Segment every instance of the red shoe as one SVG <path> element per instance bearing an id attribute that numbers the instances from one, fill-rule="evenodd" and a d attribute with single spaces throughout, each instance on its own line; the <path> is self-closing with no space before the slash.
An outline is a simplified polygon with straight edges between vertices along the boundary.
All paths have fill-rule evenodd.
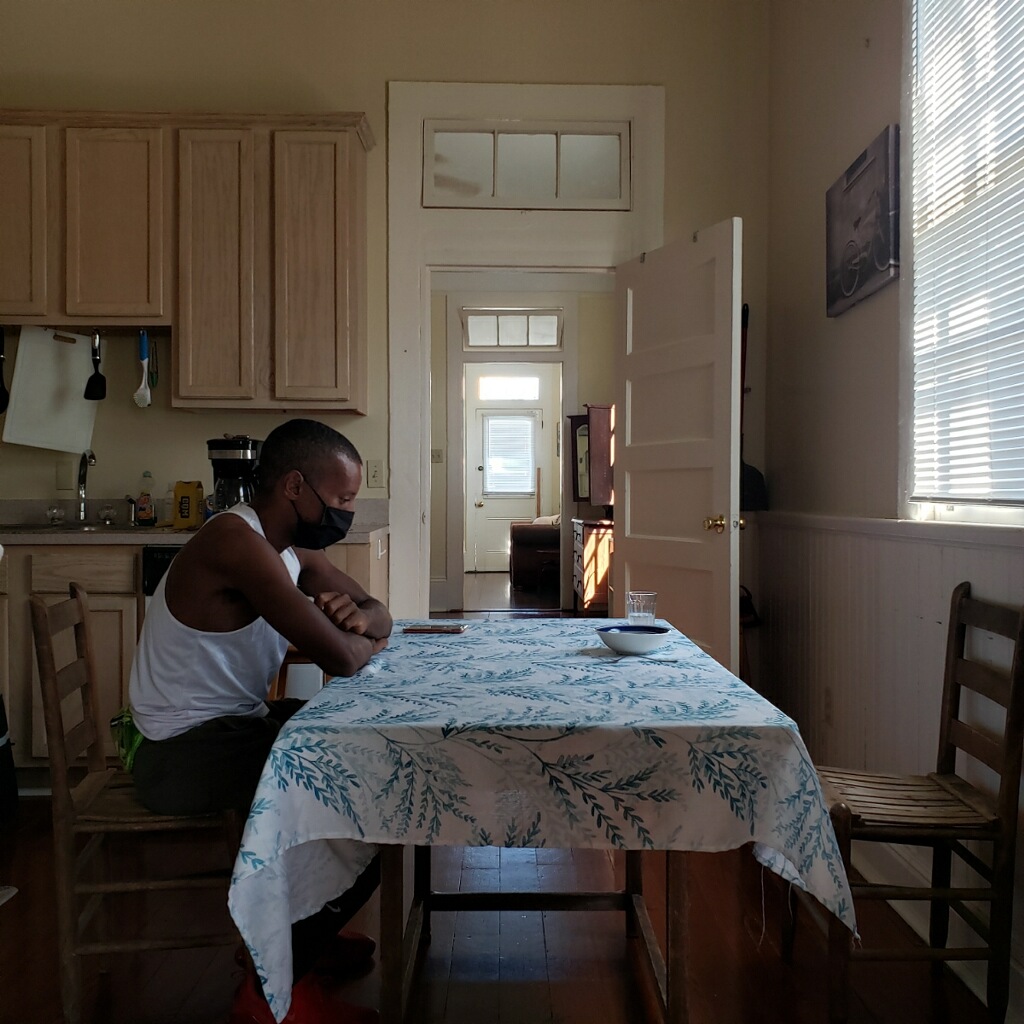
<path id="1" fill-rule="evenodd" d="M 374 1010 L 332 999 L 315 977 L 310 973 L 293 986 L 291 1004 L 282 1024 L 379 1024 L 379 1014 Z M 236 994 L 229 1017 L 228 1024 L 276 1024 L 274 1017 L 263 995 L 254 971 L 249 969 Z"/>
<path id="2" fill-rule="evenodd" d="M 338 981 L 360 977 L 370 972 L 373 968 L 373 957 L 376 947 L 375 941 L 365 934 L 352 930 L 343 929 L 328 943 L 313 966 L 313 971 L 320 975 Z"/>

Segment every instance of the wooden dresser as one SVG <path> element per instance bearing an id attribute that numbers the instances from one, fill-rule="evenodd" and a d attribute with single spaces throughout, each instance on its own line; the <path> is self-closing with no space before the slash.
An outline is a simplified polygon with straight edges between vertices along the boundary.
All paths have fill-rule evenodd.
<path id="1" fill-rule="evenodd" d="M 573 611 L 608 612 L 608 589 L 611 576 L 611 561 L 613 542 L 613 524 L 611 520 L 589 520 L 573 518 L 574 563 L 573 568 Z"/>

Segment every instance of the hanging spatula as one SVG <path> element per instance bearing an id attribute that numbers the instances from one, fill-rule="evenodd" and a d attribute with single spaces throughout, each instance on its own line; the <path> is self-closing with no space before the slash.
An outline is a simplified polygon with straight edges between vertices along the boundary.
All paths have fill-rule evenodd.
<path id="1" fill-rule="evenodd" d="M 84 393 L 84 399 L 94 401 L 103 400 L 106 396 L 106 378 L 99 372 L 100 360 L 100 334 L 95 330 L 92 334 L 92 355 L 93 373 L 87 380 Z"/>
<path id="2" fill-rule="evenodd" d="M 135 404 L 141 408 L 148 407 L 151 402 L 151 394 L 148 375 L 150 352 L 148 332 L 142 328 L 139 332 L 139 357 L 142 369 L 142 381 L 134 393 L 133 398 Z"/>
<path id="3" fill-rule="evenodd" d="M 10 395 L 5 383 L 4 376 L 5 355 L 4 352 L 4 328 L 0 324 L 0 415 L 5 412 L 9 403 Z"/>

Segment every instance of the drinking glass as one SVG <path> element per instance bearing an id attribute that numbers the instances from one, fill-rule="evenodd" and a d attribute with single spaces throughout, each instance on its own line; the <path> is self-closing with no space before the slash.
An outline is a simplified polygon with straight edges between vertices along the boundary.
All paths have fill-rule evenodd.
<path id="1" fill-rule="evenodd" d="M 630 591 L 627 596 L 627 607 L 628 621 L 630 625 L 654 625 L 657 593 L 645 591 Z"/>

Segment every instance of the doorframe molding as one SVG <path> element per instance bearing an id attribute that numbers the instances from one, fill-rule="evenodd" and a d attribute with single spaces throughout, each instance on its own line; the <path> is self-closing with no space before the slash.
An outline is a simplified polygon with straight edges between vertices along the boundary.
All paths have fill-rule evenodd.
<path id="1" fill-rule="evenodd" d="M 495 348 L 468 353 L 451 329 L 454 314 L 450 308 L 446 310 L 447 337 L 447 473 L 446 574 L 443 579 L 431 578 L 431 609 L 463 609 L 465 559 L 464 553 L 466 472 L 465 459 L 465 399 L 462 386 L 467 364 L 517 363 L 530 364 L 542 363 L 561 365 L 561 391 L 559 414 L 562 421 L 568 408 L 577 408 L 578 360 L 578 330 L 577 293 L 548 293 L 542 295 L 556 304 L 568 307 L 564 321 L 563 346 L 557 350 L 520 350 L 514 355 Z M 566 507 L 564 433 L 562 437 L 560 507 L 564 521 Z M 448 302 L 475 299 L 477 293 L 452 292 L 448 296 Z M 508 296 L 533 298 L 537 293 L 508 292 Z"/>
<path id="2" fill-rule="evenodd" d="M 511 269 L 582 270 L 607 269 L 661 244 L 663 229 L 665 91 L 661 86 L 582 86 L 393 82 L 388 85 L 388 266 L 390 529 L 391 609 L 396 618 L 421 617 L 429 612 L 430 568 L 430 312 L 432 271 L 457 269 Z M 422 206 L 423 122 L 428 119 L 483 119 L 627 120 L 631 123 L 632 210 L 583 212 L 449 209 L 427 209 Z"/>

